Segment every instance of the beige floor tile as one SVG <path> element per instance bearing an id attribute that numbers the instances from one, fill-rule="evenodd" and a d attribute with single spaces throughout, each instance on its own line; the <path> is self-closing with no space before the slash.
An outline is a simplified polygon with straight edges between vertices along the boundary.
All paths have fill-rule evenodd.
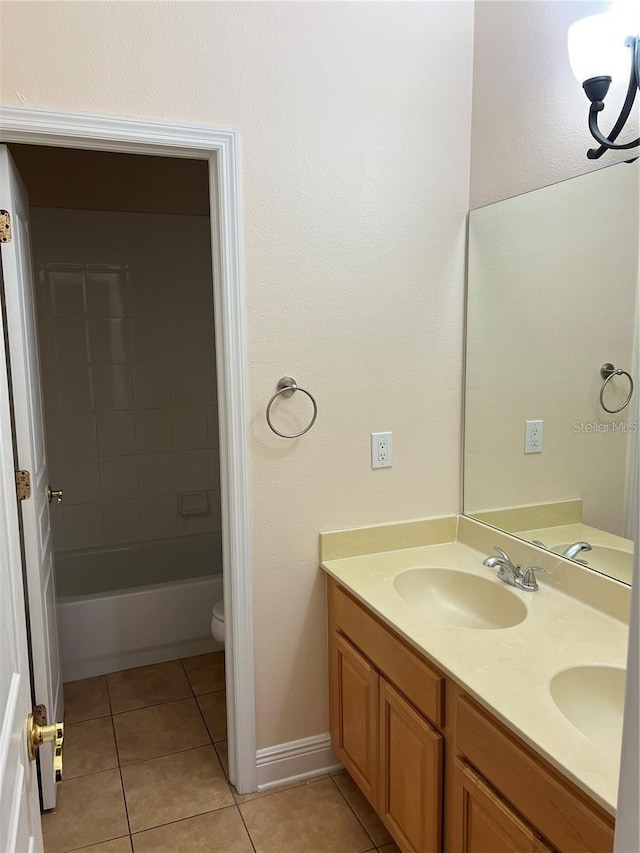
<path id="1" fill-rule="evenodd" d="M 242 804 L 240 809 L 257 853 L 299 853 L 306 851 L 317 853 L 362 853 L 372 849 L 371 841 L 331 779 L 327 778 L 308 785 L 294 788 Z"/>
<path id="2" fill-rule="evenodd" d="M 120 772 L 116 769 L 62 782 L 58 789 L 57 808 L 53 811 L 44 813 L 42 819 L 45 853 L 61 853 L 126 835 L 129 831 L 120 777 Z"/>
<path id="3" fill-rule="evenodd" d="M 133 836 L 134 853 L 190 853 L 211 853 L 216 850 L 222 853 L 253 853 L 253 849 L 237 807 L 231 807 L 190 818 L 140 833 Z"/>
<path id="4" fill-rule="evenodd" d="M 211 745 L 126 766 L 122 768 L 125 793 L 131 831 L 136 832 L 224 807 L 235 803 L 213 746 Z"/>
<path id="5" fill-rule="evenodd" d="M 346 771 L 333 777 L 335 782 L 376 846 L 380 847 L 391 842 L 392 839 L 386 828 L 368 801 L 350 775 Z"/>
<path id="6" fill-rule="evenodd" d="M 106 717 L 65 725 L 65 733 L 63 760 L 64 779 L 70 779 L 118 767 L 118 761 L 111 717 Z"/>
<path id="7" fill-rule="evenodd" d="M 106 677 L 101 676 L 92 678 L 64 683 L 63 688 L 65 708 L 64 719 L 67 724 L 111 715 Z"/>
<path id="8" fill-rule="evenodd" d="M 197 695 L 225 689 L 224 662 L 224 651 L 201 655 L 183 660 L 184 667 L 194 692 Z"/>
<path id="9" fill-rule="evenodd" d="M 74 850 L 73 853 L 132 853 L 132 849 L 130 836 L 125 837 Z"/>
<path id="10" fill-rule="evenodd" d="M 211 742 L 195 699 L 191 698 L 149 707 L 116 715 L 113 718 L 117 742 L 120 764 L 124 765 L 205 745 Z"/>
<path id="11" fill-rule="evenodd" d="M 215 743 L 215 749 L 221 764 L 226 777 L 229 778 L 228 761 L 228 744 L 226 740 Z"/>
<path id="12" fill-rule="evenodd" d="M 112 708 L 114 714 L 179 699 L 191 697 L 191 691 L 179 660 L 163 663 L 114 673 L 107 676 L 107 680 Z"/>
<path id="13" fill-rule="evenodd" d="M 213 693 L 198 695 L 197 700 L 203 715 L 212 740 L 216 742 L 225 740 L 227 736 L 226 719 L 226 694 L 224 690 Z"/>
<path id="14" fill-rule="evenodd" d="M 294 782 L 290 784 L 268 789 L 263 791 L 258 791 L 246 794 L 238 794 L 233 786 L 231 786 L 235 801 L 239 805 L 252 800 L 262 798 L 295 788 L 310 785 L 320 780 L 329 778 L 326 773 L 322 775 Z"/>

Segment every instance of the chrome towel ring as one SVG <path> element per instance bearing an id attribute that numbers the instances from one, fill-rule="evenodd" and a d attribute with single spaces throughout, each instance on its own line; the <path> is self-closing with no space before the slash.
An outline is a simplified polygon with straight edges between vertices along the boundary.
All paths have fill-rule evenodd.
<path id="1" fill-rule="evenodd" d="M 276 391 L 268 402 L 266 409 L 266 419 L 269 426 L 274 433 L 282 438 L 293 439 L 300 437 L 310 430 L 316 421 L 318 410 L 317 404 L 312 394 L 308 391 L 298 386 L 295 380 L 290 377 L 282 377 L 278 382 Z M 292 396 L 296 391 L 300 391 L 310 398 L 313 406 L 313 414 L 310 422 L 304 429 L 297 433 L 293 434 L 286 434 L 281 432 L 275 428 L 271 420 L 271 408 L 274 402 L 279 396 L 288 397 Z"/>
<path id="2" fill-rule="evenodd" d="M 632 397 L 634 389 L 634 384 L 633 379 L 629 372 L 615 367 L 612 363 L 606 363 L 601 366 L 600 373 L 602 379 L 604 380 L 600 391 L 600 403 L 603 409 L 607 412 L 613 414 L 621 412 L 629 403 Z M 629 391 L 625 400 L 619 408 L 611 409 L 606 406 L 604 400 L 604 394 L 606 386 L 614 376 L 620 376 L 625 375 L 629 381 Z"/>

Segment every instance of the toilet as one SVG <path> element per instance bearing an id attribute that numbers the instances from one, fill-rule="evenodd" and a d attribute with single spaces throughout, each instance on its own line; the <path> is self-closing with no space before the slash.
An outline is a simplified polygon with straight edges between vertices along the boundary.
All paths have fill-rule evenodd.
<path id="1" fill-rule="evenodd" d="M 224 600 L 222 599 L 215 603 L 212 613 L 211 628 L 213 639 L 224 646 L 225 636 L 224 602 Z"/>

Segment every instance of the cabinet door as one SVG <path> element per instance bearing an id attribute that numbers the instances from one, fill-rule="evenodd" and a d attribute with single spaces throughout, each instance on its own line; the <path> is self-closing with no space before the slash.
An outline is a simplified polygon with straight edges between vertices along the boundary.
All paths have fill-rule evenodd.
<path id="1" fill-rule="evenodd" d="M 377 672 L 366 659 L 342 636 L 334 632 L 330 638 L 330 729 L 334 751 L 373 806 L 377 808 L 378 776 L 378 699 L 379 677 Z"/>
<path id="2" fill-rule="evenodd" d="M 455 835 L 456 839 L 455 848 L 456 853 L 552 853 L 552 849 L 525 823 L 521 819 L 502 798 L 487 785 L 467 764 L 456 760 L 455 774 L 456 784 Z"/>
<path id="3" fill-rule="evenodd" d="M 442 738 L 412 706 L 390 685 L 380 678 L 380 816 L 402 850 L 418 853 L 439 853 L 441 841 L 442 803 Z"/>

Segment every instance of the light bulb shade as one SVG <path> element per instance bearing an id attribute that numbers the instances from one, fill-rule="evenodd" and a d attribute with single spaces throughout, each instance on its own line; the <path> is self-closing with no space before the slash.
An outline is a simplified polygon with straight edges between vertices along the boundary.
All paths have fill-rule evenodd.
<path id="1" fill-rule="evenodd" d="M 628 80 L 632 57 L 629 48 L 624 45 L 628 36 L 638 35 L 638 3 L 617 2 L 606 13 L 590 16 L 577 21 L 568 28 L 568 52 L 572 70 L 579 83 L 594 77 L 609 76 L 616 82 Z"/>

